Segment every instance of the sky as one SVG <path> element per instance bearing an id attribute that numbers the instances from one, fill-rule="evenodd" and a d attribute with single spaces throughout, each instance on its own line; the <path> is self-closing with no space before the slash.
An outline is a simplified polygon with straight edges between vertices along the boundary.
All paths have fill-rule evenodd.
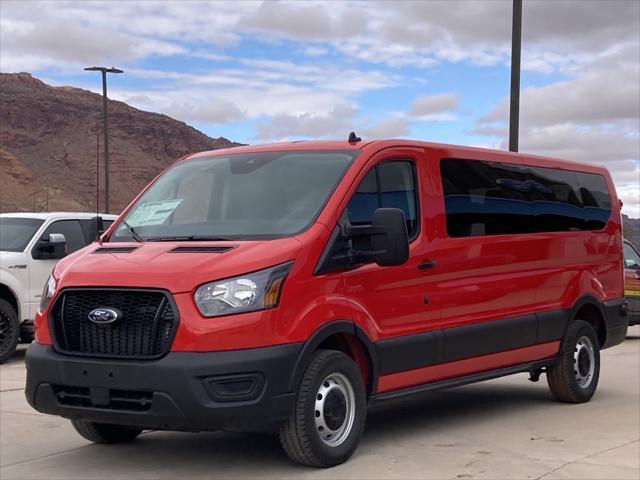
<path id="1" fill-rule="evenodd" d="M 168 114 L 212 136 L 250 144 L 296 139 L 346 139 L 352 129 L 364 138 L 401 138 L 507 149 L 511 34 L 511 0 L 495 0 L 315 2 L 261 1 L 214 2 L 170 1 L 49 1 L 1 0 L 0 5 L 0 70 L 4 72 L 29 72 L 51 85 L 71 85 L 101 93 L 99 75 L 82 71 L 87 65 L 117 66 L 126 73 L 109 76 L 109 96 L 143 110 Z M 640 0 L 524 0 L 523 15 L 520 151 L 595 163 L 610 168 L 626 214 L 640 218 Z"/>

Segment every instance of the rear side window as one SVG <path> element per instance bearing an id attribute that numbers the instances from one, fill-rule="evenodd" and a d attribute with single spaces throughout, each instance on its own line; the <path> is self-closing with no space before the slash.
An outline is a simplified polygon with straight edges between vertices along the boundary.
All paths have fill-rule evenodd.
<path id="1" fill-rule="evenodd" d="M 409 238 L 413 238 L 418 230 L 418 224 L 415 179 L 413 163 L 409 161 L 390 161 L 378 165 L 369 171 L 365 176 L 348 204 L 347 211 L 349 222 L 354 225 L 371 224 L 374 211 L 378 208 L 399 208 L 405 213 Z"/>
<path id="2" fill-rule="evenodd" d="M 471 160 L 444 159 L 440 162 L 445 201 L 447 229 L 449 236 L 456 237 L 563 231 L 598 230 L 604 228 L 611 212 L 611 201 L 605 180 L 601 175 L 557 169 Z"/>

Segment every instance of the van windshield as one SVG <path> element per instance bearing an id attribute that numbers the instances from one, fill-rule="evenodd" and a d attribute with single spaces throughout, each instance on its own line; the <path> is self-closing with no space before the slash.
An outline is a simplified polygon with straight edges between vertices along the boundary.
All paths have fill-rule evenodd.
<path id="1" fill-rule="evenodd" d="M 116 229 L 109 241 L 141 241 L 259 239 L 277 238 L 301 232 L 313 222 L 331 193 L 358 152 L 354 151 L 293 151 L 215 156 L 178 162 L 164 173 L 138 200 Z"/>
<path id="2" fill-rule="evenodd" d="M 2 217 L 0 220 L 0 251 L 19 252 L 23 251 L 33 236 L 45 220 L 29 218 L 7 217 Z"/>

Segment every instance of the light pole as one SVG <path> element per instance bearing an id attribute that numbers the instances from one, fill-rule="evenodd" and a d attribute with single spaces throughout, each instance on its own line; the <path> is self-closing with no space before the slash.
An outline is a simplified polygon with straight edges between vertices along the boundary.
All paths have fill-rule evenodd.
<path id="1" fill-rule="evenodd" d="M 518 152 L 519 123 L 520 78 L 521 50 L 522 16 L 522 0 L 513 0 L 512 35 L 511 70 L 510 99 L 509 149 L 509 151 Z"/>
<path id="2" fill-rule="evenodd" d="M 110 209 L 109 202 L 109 162 L 108 139 L 108 123 L 107 100 L 107 84 L 106 79 L 107 73 L 123 73 L 123 70 L 115 68 L 97 67 L 88 67 L 83 70 L 88 71 L 100 71 L 102 75 L 103 97 L 103 125 L 104 147 L 104 168 L 105 172 L 104 177 L 105 184 L 104 189 L 104 205 L 105 213 L 109 213 Z"/>

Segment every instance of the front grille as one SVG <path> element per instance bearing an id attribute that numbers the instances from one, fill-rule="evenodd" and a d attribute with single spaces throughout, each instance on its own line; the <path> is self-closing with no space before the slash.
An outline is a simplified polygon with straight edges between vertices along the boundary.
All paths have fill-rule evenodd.
<path id="1" fill-rule="evenodd" d="M 101 289 L 70 289 L 62 292 L 52 309 L 51 318 L 55 347 L 63 353 L 101 357 L 134 358 L 156 358 L 168 353 L 178 322 L 178 316 L 170 296 L 163 291 L 151 290 Z M 108 308 L 120 311 L 122 317 L 113 323 L 101 324 L 92 322 L 89 318 L 90 311 L 101 308 Z"/>
<path id="2" fill-rule="evenodd" d="M 148 411 L 151 407 L 153 395 L 151 392 L 145 392 L 126 390 L 104 389 L 93 389 L 86 387 L 78 387 L 54 385 L 53 389 L 59 403 L 66 406 L 76 406 L 90 408 L 103 408 L 112 410 L 135 411 Z M 97 393 L 96 390 L 104 390 Z"/>

